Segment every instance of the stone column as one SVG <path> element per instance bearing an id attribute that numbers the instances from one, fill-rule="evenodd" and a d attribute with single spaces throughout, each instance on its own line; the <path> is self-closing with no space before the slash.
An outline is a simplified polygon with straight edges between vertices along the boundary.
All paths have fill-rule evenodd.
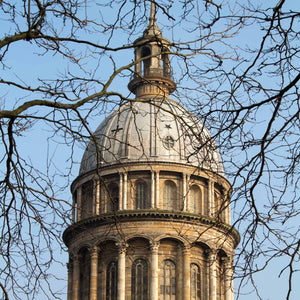
<path id="1" fill-rule="evenodd" d="M 73 194 L 72 196 L 72 223 L 76 222 L 76 216 L 77 210 L 76 212 L 77 206 L 77 198 L 76 200 Z"/>
<path id="2" fill-rule="evenodd" d="M 230 203 L 230 198 L 228 194 L 228 191 L 226 194 L 226 221 L 229 225 L 231 222 L 231 218 Z"/>
<path id="3" fill-rule="evenodd" d="M 190 259 L 191 252 L 190 247 L 184 247 L 183 250 L 183 299 L 186 300 L 190 300 Z"/>
<path id="4" fill-rule="evenodd" d="M 208 181 L 208 215 L 212 217 L 214 216 L 215 209 L 214 196 L 214 183 L 210 178 Z"/>
<path id="5" fill-rule="evenodd" d="M 153 300 L 158 300 L 158 290 L 159 292 L 158 283 L 158 254 L 159 242 L 153 242 L 150 247 L 151 253 L 151 269 L 150 288 L 150 299 Z"/>
<path id="6" fill-rule="evenodd" d="M 127 173 L 124 173 L 124 186 L 123 201 L 123 209 L 126 210 L 127 208 Z"/>
<path id="7" fill-rule="evenodd" d="M 210 250 L 209 253 L 209 282 L 210 300 L 216 300 L 217 298 L 217 266 L 216 261 L 217 257 L 216 252 L 215 250 Z"/>
<path id="8" fill-rule="evenodd" d="M 160 195 L 159 186 L 159 171 L 156 171 L 156 191 L 155 208 L 158 208 L 159 206 L 159 193 Z"/>
<path id="9" fill-rule="evenodd" d="M 118 262 L 118 293 L 117 300 L 125 300 L 125 279 L 126 271 L 125 267 L 126 251 L 126 246 L 123 244 L 119 245 L 118 244 L 119 249 Z"/>
<path id="10" fill-rule="evenodd" d="M 67 263 L 68 279 L 68 285 L 67 296 L 67 300 L 72 300 L 72 296 L 73 280 L 73 265 L 70 261 L 69 263 Z"/>
<path id="11" fill-rule="evenodd" d="M 154 171 L 151 171 L 151 208 L 154 209 L 155 207 L 155 175 Z"/>
<path id="12" fill-rule="evenodd" d="M 95 207 L 95 215 L 99 215 L 100 213 L 100 186 L 101 188 L 100 184 L 101 186 L 100 180 L 97 180 L 96 183 L 96 192 Z"/>
<path id="13" fill-rule="evenodd" d="M 119 205 L 118 209 L 121 210 L 123 207 L 123 173 L 119 173 Z"/>
<path id="14" fill-rule="evenodd" d="M 72 284 L 73 282 L 72 293 L 72 300 L 78 300 L 79 298 L 79 282 L 80 272 L 79 259 L 78 255 L 74 255 L 73 258 L 73 277 Z"/>
<path id="15" fill-rule="evenodd" d="M 81 217 L 81 203 L 82 191 L 81 187 L 77 189 L 77 217 L 76 221 L 80 221 Z"/>
<path id="16" fill-rule="evenodd" d="M 182 188 L 183 194 L 183 209 L 184 211 L 188 211 L 187 195 L 187 184 L 186 179 L 187 177 L 185 173 L 182 174 L 183 178 L 183 184 Z"/>
<path id="17" fill-rule="evenodd" d="M 97 284 L 98 266 L 98 247 L 96 246 L 92 249 L 91 254 L 91 267 L 90 286 L 90 300 L 97 300 Z"/>
<path id="18" fill-rule="evenodd" d="M 233 294 L 233 280 L 232 275 L 233 277 L 233 271 L 232 260 L 228 257 L 224 259 L 225 269 L 225 300 L 232 300 L 234 299 Z"/>
<path id="19" fill-rule="evenodd" d="M 187 188 L 186 197 L 186 206 L 188 211 L 190 210 L 189 205 L 190 205 L 189 201 L 189 197 L 190 183 L 190 175 L 186 174 L 186 184 Z"/>
<path id="20" fill-rule="evenodd" d="M 135 49 L 135 54 L 136 60 L 139 60 L 141 57 L 141 48 L 137 48 L 139 49 Z M 135 71 L 139 74 L 141 74 L 141 64 L 144 62 L 140 62 L 137 64 L 135 64 Z"/>

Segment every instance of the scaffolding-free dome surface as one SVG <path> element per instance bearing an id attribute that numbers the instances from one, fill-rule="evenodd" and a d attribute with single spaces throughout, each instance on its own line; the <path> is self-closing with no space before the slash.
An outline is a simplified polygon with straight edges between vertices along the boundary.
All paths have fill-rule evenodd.
<path id="1" fill-rule="evenodd" d="M 122 163 L 147 162 L 172 162 L 186 164 L 216 172 L 223 176 L 223 167 L 220 156 L 215 143 L 205 126 L 191 113 L 176 101 L 168 99 L 139 99 L 139 100 L 128 102 L 110 114 L 100 125 L 94 133 L 94 137 L 89 143 L 83 156 L 80 168 L 80 175 L 104 166 Z"/>

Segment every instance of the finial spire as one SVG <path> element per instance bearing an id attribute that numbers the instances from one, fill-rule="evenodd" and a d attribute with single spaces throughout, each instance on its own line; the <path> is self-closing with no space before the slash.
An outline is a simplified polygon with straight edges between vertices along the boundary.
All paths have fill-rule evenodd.
<path id="1" fill-rule="evenodd" d="M 161 31 L 158 27 L 156 23 L 156 7 L 155 0 L 150 0 L 151 2 L 151 7 L 149 19 L 149 23 L 145 31 L 144 30 L 144 35 L 148 35 L 161 36 Z"/>
<path id="2" fill-rule="evenodd" d="M 155 1 L 153 0 L 151 0 L 151 8 L 149 20 L 149 25 L 151 26 L 155 25 L 153 24 L 156 23 L 156 8 Z"/>
<path id="3" fill-rule="evenodd" d="M 153 95 L 157 96 L 166 97 L 176 89 L 176 85 L 171 76 L 170 54 L 171 42 L 162 36 L 162 32 L 158 27 L 156 21 L 156 8 L 159 7 L 155 4 L 157 0 L 147 0 L 147 9 L 150 9 L 149 22 L 147 27 L 144 32 L 142 37 L 138 38 L 134 43 L 135 49 L 135 61 L 136 61 L 133 79 L 129 82 L 128 86 L 129 90 L 135 94 L 137 98 L 142 97 L 152 97 Z"/>

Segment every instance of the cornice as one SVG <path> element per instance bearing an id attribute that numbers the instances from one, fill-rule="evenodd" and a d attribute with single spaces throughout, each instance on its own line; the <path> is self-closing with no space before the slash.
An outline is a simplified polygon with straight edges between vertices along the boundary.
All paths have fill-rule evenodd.
<path id="1" fill-rule="evenodd" d="M 150 221 L 157 220 L 165 222 L 170 222 L 170 220 L 177 222 L 181 222 L 189 224 L 206 225 L 210 226 L 215 229 L 220 230 L 227 235 L 229 235 L 234 239 L 235 247 L 237 246 L 240 240 L 240 236 L 238 232 L 235 228 L 230 225 L 225 223 L 219 222 L 212 218 L 207 216 L 199 215 L 187 212 L 178 211 L 156 210 L 149 210 L 131 210 L 119 211 L 111 213 L 106 213 L 88 218 L 75 223 L 70 226 L 64 231 L 63 236 L 64 241 L 67 246 L 72 238 L 78 234 L 88 229 L 119 222 L 123 223 L 135 221 Z"/>

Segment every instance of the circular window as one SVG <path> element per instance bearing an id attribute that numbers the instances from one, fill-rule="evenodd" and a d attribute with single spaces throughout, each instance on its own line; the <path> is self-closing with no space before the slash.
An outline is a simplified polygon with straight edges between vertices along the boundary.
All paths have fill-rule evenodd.
<path id="1" fill-rule="evenodd" d="M 172 149 L 174 146 L 175 142 L 172 136 L 166 136 L 163 140 L 163 144 L 166 149 Z"/>

